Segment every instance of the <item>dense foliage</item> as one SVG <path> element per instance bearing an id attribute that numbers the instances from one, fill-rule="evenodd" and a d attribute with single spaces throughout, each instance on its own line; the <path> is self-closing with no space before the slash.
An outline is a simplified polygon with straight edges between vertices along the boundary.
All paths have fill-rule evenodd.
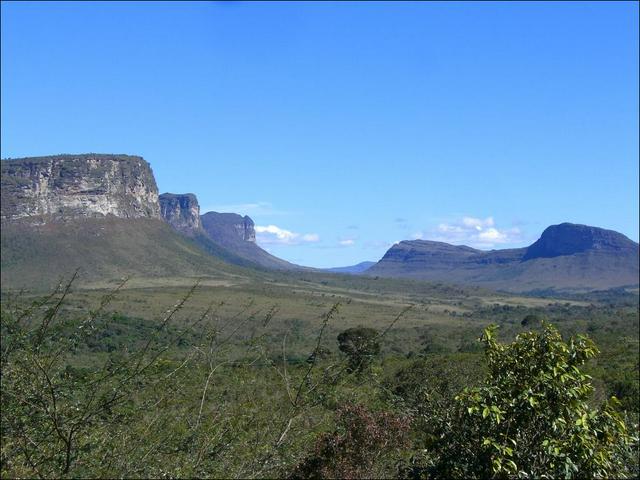
<path id="1" fill-rule="evenodd" d="M 303 357 L 291 356 L 288 349 L 300 325 L 294 322 L 276 344 L 268 331 L 278 310 L 255 308 L 251 302 L 231 316 L 219 314 L 222 305 L 214 303 L 198 316 L 181 315 L 195 288 L 153 322 L 107 310 L 118 290 L 106 295 L 92 310 L 79 305 L 67 309 L 71 284 L 30 304 L 6 298 L 2 309 L 1 471 L 2 478 L 117 477 L 363 478 L 380 477 L 449 478 L 532 477 L 637 477 L 637 375 L 610 349 L 602 362 L 594 343 L 585 336 L 566 336 L 550 325 L 533 323 L 505 343 L 497 342 L 495 328 L 486 329 L 477 348 L 467 340 L 453 352 L 439 330 L 422 333 L 423 346 L 410 355 L 395 355 L 383 345 L 393 342 L 397 316 L 385 329 L 347 328 L 328 336 L 341 307 L 337 303 L 321 318 L 320 328 Z M 490 306 L 491 314 L 515 319 L 503 324 L 512 332 L 529 315 L 542 313 Z M 571 316 L 571 307 L 556 306 L 544 310 L 545 317 Z M 617 388 L 621 394 L 621 404 L 607 396 Z M 638 320 L 622 312 L 615 321 Z M 598 309 L 587 320 L 597 327 Z M 585 369 L 599 376 L 592 380 Z"/>
<path id="2" fill-rule="evenodd" d="M 632 437 L 628 432 L 623 418 L 616 408 L 620 404 L 614 396 L 598 408 L 591 408 L 587 402 L 593 390 L 589 377 L 578 368 L 599 352 L 588 338 L 580 336 L 565 343 L 556 329 L 547 324 L 542 332 L 530 332 L 519 335 L 513 343 L 504 345 L 495 340 L 495 328 L 486 329 L 482 338 L 489 370 L 487 378 L 481 386 L 466 389 L 456 397 L 449 410 L 432 419 L 438 433 L 438 441 L 432 443 L 432 460 L 423 470 L 429 478 L 554 477 L 620 478 L 631 474 L 626 459 L 631 458 Z"/>
<path id="3" fill-rule="evenodd" d="M 361 373 L 370 367 L 375 357 L 380 354 L 379 332 L 374 329 L 365 327 L 358 327 L 348 329 L 339 334 L 337 338 L 340 350 L 348 356 L 348 369 L 352 371 Z"/>

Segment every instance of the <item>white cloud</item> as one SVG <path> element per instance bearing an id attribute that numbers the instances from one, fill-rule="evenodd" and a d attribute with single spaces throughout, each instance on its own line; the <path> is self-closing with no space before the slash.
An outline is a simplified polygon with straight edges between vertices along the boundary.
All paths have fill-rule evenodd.
<path id="1" fill-rule="evenodd" d="M 255 231 L 258 233 L 265 233 L 274 236 L 277 240 L 285 242 L 295 239 L 299 235 L 288 230 L 282 229 L 274 225 L 269 225 L 267 226 L 255 226 Z"/>
<path id="2" fill-rule="evenodd" d="M 355 240 L 353 239 L 347 239 L 339 241 L 339 244 L 345 246 L 350 246 L 355 244 Z"/>
<path id="3" fill-rule="evenodd" d="M 466 245 L 478 248 L 490 249 L 498 245 L 509 244 L 515 243 L 521 240 L 521 231 L 517 228 L 503 229 L 496 227 L 493 217 L 481 218 L 469 217 L 465 216 L 458 220 L 447 223 L 440 223 L 435 230 L 428 232 L 418 232 L 412 237 L 415 239 L 424 238 L 459 245 Z"/>
<path id="4" fill-rule="evenodd" d="M 471 227 L 477 230 L 481 230 L 486 227 L 494 227 L 494 221 L 492 217 L 488 217 L 484 220 L 482 219 L 470 217 L 463 217 L 462 224 L 467 227 Z"/>
<path id="5" fill-rule="evenodd" d="M 478 238 L 484 241 L 490 242 L 493 241 L 497 243 L 503 243 L 508 240 L 508 236 L 505 232 L 501 232 L 495 228 L 489 228 L 485 230 L 480 230 L 479 235 L 478 233 Z"/>
<path id="6" fill-rule="evenodd" d="M 256 235 L 258 244 L 265 245 L 277 244 L 282 245 L 298 245 L 302 243 L 309 243 L 318 242 L 320 239 L 318 234 L 314 233 L 301 234 L 284 229 L 274 225 L 270 225 L 266 226 L 255 226 Z"/>

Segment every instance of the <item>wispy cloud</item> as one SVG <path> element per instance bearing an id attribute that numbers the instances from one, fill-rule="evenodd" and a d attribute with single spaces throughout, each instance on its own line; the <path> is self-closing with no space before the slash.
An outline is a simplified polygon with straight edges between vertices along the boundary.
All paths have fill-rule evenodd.
<path id="1" fill-rule="evenodd" d="M 521 241 L 521 232 L 517 227 L 509 228 L 498 228 L 495 223 L 493 217 L 479 218 L 465 216 L 460 219 L 450 222 L 440 223 L 436 229 L 425 232 L 416 232 L 413 236 L 414 239 L 426 239 L 445 242 L 458 245 L 462 244 L 478 248 L 492 248 L 499 245 L 516 243 Z"/>
<path id="2" fill-rule="evenodd" d="M 345 239 L 339 241 L 339 244 L 343 246 L 351 246 L 355 244 L 355 240 L 353 239 Z"/>
<path id="3" fill-rule="evenodd" d="M 319 235 L 315 233 L 300 234 L 286 229 L 281 228 L 275 225 L 270 225 L 266 226 L 255 226 L 256 236 L 257 243 L 261 245 L 298 245 L 304 243 L 314 243 L 319 241 L 320 239 Z"/>
<path id="4" fill-rule="evenodd" d="M 204 213 L 211 211 L 223 213 L 237 213 L 243 215 L 289 215 L 291 212 L 286 211 L 275 208 L 270 202 L 256 202 L 252 203 L 231 204 L 221 205 L 217 205 L 209 206 L 205 208 L 201 208 L 201 212 Z"/>

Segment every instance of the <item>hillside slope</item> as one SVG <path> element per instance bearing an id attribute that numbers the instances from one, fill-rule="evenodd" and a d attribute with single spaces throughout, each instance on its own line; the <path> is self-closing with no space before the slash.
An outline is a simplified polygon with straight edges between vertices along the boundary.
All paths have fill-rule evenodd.
<path id="1" fill-rule="evenodd" d="M 229 264 L 213 256 L 194 241 L 182 236 L 161 220 L 153 219 L 124 219 L 113 217 L 100 218 L 89 218 L 36 225 L 21 222 L 3 223 L 1 233 L 1 280 L 3 289 L 10 288 L 46 289 L 56 284 L 62 276 L 70 276 L 77 268 L 83 282 L 100 281 L 128 276 L 139 277 L 187 277 L 205 275 L 211 277 L 226 278 L 245 274 L 243 269 Z"/>
<path id="2" fill-rule="evenodd" d="M 589 226 L 565 223 L 548 227 L 537 241 L 527 248 L 485 251 L 463 246 L 455 246 L 440 242 L 418 240 L 401 242 L 391 247 L 378 263 L 366 271 L 366 275 L 410 278 L 458 283 L 516 292 L 530 292 L 538 290 L 585 291 L 637 285 L 639 272 L 638 244 L 617 232 Z"/>
<path id="3" fill-rule="evenodd" d="M 247 216 L 243 217 L 234 213 L 207 212 L 200 217 L 202 228 L 208 237 L 215 243 L 235 256 L 244 260 L 243 265 L 247 262 L 265 268 L 283 270 L 296 270 L 304 268 L 273 256 L 257 245 L 256 240 L 253 220 Z M 229 258 L 227 259 L 233 263 L 238 263 Z"/>

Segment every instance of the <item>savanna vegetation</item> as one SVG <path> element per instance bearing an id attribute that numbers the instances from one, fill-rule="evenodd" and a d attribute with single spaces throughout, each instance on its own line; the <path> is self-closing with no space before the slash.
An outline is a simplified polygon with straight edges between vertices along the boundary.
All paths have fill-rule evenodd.
<path id="1" fill-rule="evenodd" d="M 294 289 L 265 284 L 240 290 L 221 286 L 173 287 L 128 289 L 126 282 L 112 289 L 75 290 L 74 279 L 47 296 L 2 292 L 1 478 L 195 478 L 586 478 L 638 477 L 638 298 L 625 294 L 567 301 L 486 297 L 478 291 L 456 291 L 434 284 L 427 293 L 411 283 L 401 284 L 399 301 L 381 302 L 378 297 L 376 280 L 365 280 L 356 293 L 348 278 L 327 277 L 326 284 L 300 281 Z"/>

